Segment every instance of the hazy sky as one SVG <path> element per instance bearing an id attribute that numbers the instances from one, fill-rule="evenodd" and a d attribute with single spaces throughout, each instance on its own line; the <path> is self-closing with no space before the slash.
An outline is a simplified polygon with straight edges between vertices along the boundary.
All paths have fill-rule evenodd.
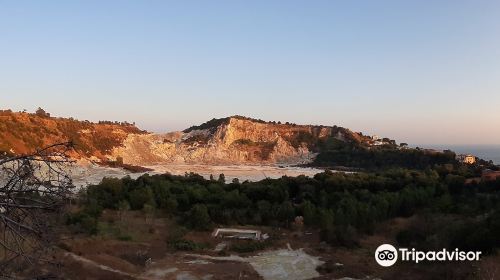
<path id="1" fill-rule="evenodd" d="M 403 142 L 423 144 L 500 144 L 500 1 L 399 1 L 303 1 L 237 1 L 123 1 L 0 1 L 0 107 L 32 111 L 39 105 L 54 115 L 93 120 L 132 120 L 143 128 L 155 131 L 167 131 L 181 129 L 213 118 L 237 114 L 261 119 L 344 126 L 365 133 L 391 137 Z"/>

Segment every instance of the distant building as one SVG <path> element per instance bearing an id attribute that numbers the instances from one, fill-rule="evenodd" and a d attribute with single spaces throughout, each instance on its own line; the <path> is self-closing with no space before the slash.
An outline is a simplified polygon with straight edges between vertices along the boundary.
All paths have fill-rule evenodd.
<path id="1" fill-rule="evenodd" d="M 498 179 L 499 177 L 500 179 L 500 171 L 484 170 L 486 171 L 483 171 L 481 179 L 484 181 L 493 181 Z"/>
<path id="2" fill-rule="evenodd" d="M 216 228 L 212 234 L 213 237 L 222 238 L 243 239 L 260 240 L 261 238 L 261 231 L 257 230 L 250 230 L 231 228 Z"/>
<path id="3" fill-rule="evenodd" d="M 500 171 L 494 171 L 487 169 L 483 171 L 481 177 L 470 178 L 466 179 L 465 184 L 470 184 L 474 183 L 478 184 L 482 182 L 494 181 L 498 179 L 500 179 Z"/>
<path id="4" fill-rule="evenodd" d="M 462 155 L 457 155 L 457 160 L 461 162 L 461 163 L 468 164 L 474 164 L 476 161 L 476 157 L 472 155 L 468 154 L 460 154 Z"/>
<path id="5" fill-rule="evenodd" d="M 380 137 L 376 135 L 372 135 L 374 136 L 371 136 L 371 141 L 369 141 L 369 144 L 372 146 L 376 146 L 383 145 L 383 142 L 382 142 Z"/>
<path id="6" fill-rule="evenodd" d="M 384 144 L 385 143 L 379 140 L 376 141 L 375 141 L 371 144 L 374 146 L 380 146 Z"/>

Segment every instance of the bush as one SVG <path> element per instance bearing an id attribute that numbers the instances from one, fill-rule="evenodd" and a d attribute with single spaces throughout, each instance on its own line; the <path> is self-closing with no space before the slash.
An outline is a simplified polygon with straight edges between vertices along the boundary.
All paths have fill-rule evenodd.
<path id="1" fill-rule="evenodd" d="M 78 213 L 68 214 L 66 218 L 66 224 L 72 226 L 73 230 L 80 233 L 84 233 L 93 235 L 97 234 L 98 230 L 98 223 L 96 218 L 84 212 L 76 212 Z"/>
<path id="2" fill-rule="evenodd" d="M 206 206 L 202 204 L 196 204 L 189 212 L 187 218 L 187 223 L 191 228 L 199 230 L 206 230 L 210 229 L 211 223 L 211 219 L 208 213 L 208 210 Z"/>
<path id="3" fill-rule="evenodd" d="M 134 190 L 129 193 L 129 199 L 130 205 L 133 210 L 141 210 L 145 204 L 155 205 L 154 204 L 154 197 L 153 193 L 151 189 L 147 187 L 141 187 Z"/>
<path id="4" fill-rule="evenodd" d="M 131 241 L 132 239 L 132 237 L 130 235 L 126 234 L 121 234 L 123 235 L 119 235 L 117 238 L 118 240 L 125 241 Z"/>
<path id="5" fill-rule="evenodd" d="M 207 248 L 209 244 L 202 243 L 198 243 L 190 240 L 182 239 L 177 239 L 179 240 L 171 241 L 167 243 L 169 247 L 175 250 L 182 251 L 189 251 L 202 250 Z"/>
<path id="6" fill-rule="evenodd" d="M 234 243 L 230 246 L 230 250 L 239 253 L 249 253 L 262 250 L 270 246 L 272 244 L 268 241 L 264 241 L 262 242 L 256 241 L 241 241 L 243 242 L 238 242 Z"/>
<path id="7" fill-rule="evenodd" d="M 185 227 L 179 226 L 173 226 L 169 227 L 169 230 L 167 238 L 167 243 L 170 242 L 179 240 L 183 239 L 183 238 L 188 231 Z"/>

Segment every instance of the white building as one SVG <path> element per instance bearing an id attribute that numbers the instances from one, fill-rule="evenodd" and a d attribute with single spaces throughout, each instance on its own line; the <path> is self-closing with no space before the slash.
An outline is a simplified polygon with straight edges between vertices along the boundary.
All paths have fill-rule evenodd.
<path id="1" fill-rule="evenodd" d="M 216 228 L 212 234 L 213 237 L 224 238 L 243 239 L 260 240 L 261 238 L 261 231 L 257 230 L 250 230 L 231 228 Z"/>
<path id="2" fill-rule="evenodd" d="M 476 161 L 476 157 L 474 155 L 466 154 L 459 154 L 461 155 L 457 155 L 456 159 L 462 163 L 469 164 L 474 164 Z"/>

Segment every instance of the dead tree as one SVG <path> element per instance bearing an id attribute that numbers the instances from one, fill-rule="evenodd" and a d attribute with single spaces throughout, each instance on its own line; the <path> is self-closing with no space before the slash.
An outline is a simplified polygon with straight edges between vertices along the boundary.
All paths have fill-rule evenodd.
<path id="1" fill-rule="evenodd" d="M 68 156 L 68 152 L 72 149 L 71 143 L 61 143 L 47 147 L 29 155 L 0 159 L 0 274 L 7 273 L 13 269 L 19 268 L 20 262 L 34 262 L 43 258 L 43 252 L 56 240 L 58 222 L 72 193 L 71 191 L 74 186 L 69 175 L 69 166 L 72 162 Z"/>

